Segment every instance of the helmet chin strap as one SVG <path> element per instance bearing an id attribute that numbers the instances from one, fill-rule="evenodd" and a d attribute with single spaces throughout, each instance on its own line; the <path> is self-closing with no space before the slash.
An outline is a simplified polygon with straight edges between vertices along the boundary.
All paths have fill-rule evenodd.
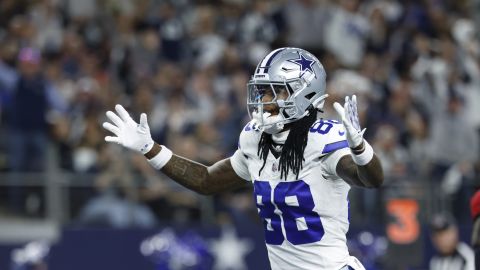
<path id="1" fill-rule="evenodd" d="M 281 114 L 275 115 L 272 116 L 270 112 L 264 112 L 262 116 L 261 114 L 257 112 L 253 112 L 252 115 L 254 127 L 261 131 L 270 134 L 276 134 L 282 131 L 284 127 L 284 123 L 283 122 L 284 118 Z"/>

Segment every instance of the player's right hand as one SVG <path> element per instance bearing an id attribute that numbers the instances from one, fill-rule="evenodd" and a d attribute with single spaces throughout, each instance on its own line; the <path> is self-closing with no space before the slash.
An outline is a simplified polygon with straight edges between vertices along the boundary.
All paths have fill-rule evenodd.
<path id="1" fill-rule="evenodd" d="M 147 121 L 147 115 L 143 112 L 140 117 L 140 124 L 136 123 L 122 105 L 117 104 L 115 107 L 117 114 L 111 111 L 107 111 L 106 115 L 112 123 L 108 122 L 103 122 L 103 127 L 114 134 L 116 136 L 106 136 L 105 141 L 119 144 L 125 147 L 144 154 L 150 151 L 154 144 Z"/>

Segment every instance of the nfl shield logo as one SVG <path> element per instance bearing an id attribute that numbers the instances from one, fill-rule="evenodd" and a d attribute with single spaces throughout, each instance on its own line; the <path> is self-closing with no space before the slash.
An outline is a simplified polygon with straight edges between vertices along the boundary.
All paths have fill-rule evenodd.
<path id="1" fill-rule="evenodd" d="M 278 166 L 276 162 L 275 161 L 272 165 L 272 170 L 273 172 L 277 172 L 278 170 Z"/>

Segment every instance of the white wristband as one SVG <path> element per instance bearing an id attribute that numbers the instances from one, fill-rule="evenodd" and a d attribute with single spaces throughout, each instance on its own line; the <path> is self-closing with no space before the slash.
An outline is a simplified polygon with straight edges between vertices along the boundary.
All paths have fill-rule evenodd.
<path id="1" fill-rule="evenodd" d="M 161 145 L 161 150 L 158 154 L 148 161 L 152 167 L 153 167 L 158 170 L 162 169 L 171 158 L 173 154 L 172 151 L 163 145 Z"/>
<path id="2" fill-rule="evenodd" d="M 365 140 L 364 139 L 365 148 L 363 152 L 361 154 L 357 155 L 352 152 L 351 156 L 352 156 L 353 161 L 358 165 L 360 165 L 362 166 L 367 164 L 372 160 L 374 153 L 372 146 Z"/>

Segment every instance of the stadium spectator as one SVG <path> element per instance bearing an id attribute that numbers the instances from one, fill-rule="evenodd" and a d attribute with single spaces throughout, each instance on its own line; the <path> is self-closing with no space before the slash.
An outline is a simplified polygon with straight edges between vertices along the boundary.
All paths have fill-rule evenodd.
<path id="1" fill-rule="evenodd" d="M 475 270 L 474 254 L 471 248 L 466 244 L 460 241 L 459 240 L 458 229 L 454 220 L 446 214 L 438 214 L 432 218 L 431 225 L 430 225 L 432 241 L 438 253 L 430 260 L 430 269 L 433 270 L 441 269 L 458 270 Z"/>
<path id="2" fill-rule="evenodd" d="M 45 170 L 46 162 L 46 153 L 49 140 L 48 134 L 49 126 L 47 115 L 52 109 L 63 113 L 66 109 L 66 104 L 58 92 L 46 78 L 41 69 L 41 52 L 33 48 L 25 47 L 18 53 L 17 70 L 4 63 L 0 63 L 2 67 L 0 71 L 0 82 L 3 86 L 8 102 L 5 107 L 6 117 L 5 125 L 8 131 L 8 146 L 9 168 L 14 172 L 41 172 Z M 9 204 L 15 212 L 23 211 L 25 204 L 24 190 L 19 186 L 18 179 L 13 176 L 10 180 L 12 184 L 9 190 Z"/>
<path id="3" fill-rule="evenodd" d="M 480 269 L 480 218 L 479 220 L 480 212 L 480 190 L 477 190 L 470 200 L 470 205 L 471 217 L 473 222 L 473 226 L 471 236 L 471 244 L 474 250 L 475 254 L 475 269 Z"/>

